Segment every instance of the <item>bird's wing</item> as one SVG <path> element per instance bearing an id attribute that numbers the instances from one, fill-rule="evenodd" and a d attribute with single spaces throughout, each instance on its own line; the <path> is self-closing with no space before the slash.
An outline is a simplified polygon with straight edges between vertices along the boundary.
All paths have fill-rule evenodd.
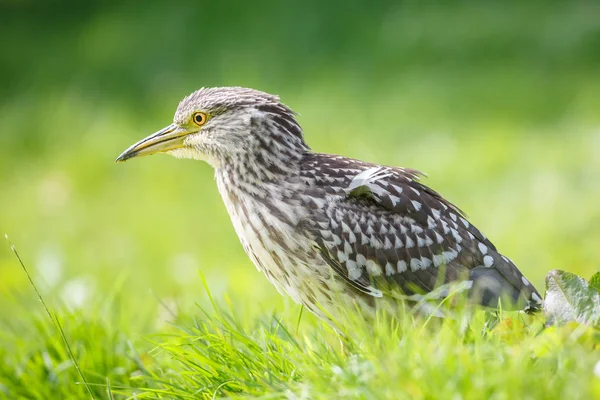
<path id="1" fill-rule="evenodd" d="M 390 288 L 398 287 L 409 295 L 420 291 L 429 292 L 442 283 L 464 279 L 471 281 L 480 298 L 482 304 L 494 306 L 501 295 L 509 295 L 515 303 L 538 302 L 539 294 L 509 259 L 499 254 L 494 246 L 478 229 L 468 222 L 464 213 L 431 189 L 418 182 L 419 172 L 407 169 L 377 166 L 339 157 L 322 155 L 318 162 L 319 170 L 313 178 L 317 185 L 309 190 L 321 191 L 327 200 L 314 214 L 311 222 L 318 246 L 325 260 L 340 276 L 357 289 L 374 296 L 382 296 Z"/>

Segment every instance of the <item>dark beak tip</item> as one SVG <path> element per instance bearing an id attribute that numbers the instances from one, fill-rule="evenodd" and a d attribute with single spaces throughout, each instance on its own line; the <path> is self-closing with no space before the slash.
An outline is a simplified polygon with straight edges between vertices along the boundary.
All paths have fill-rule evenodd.
<path id="1" fill-rule="evenodd" d="M 115 159 L 115 163 L 121 163 L 126 161 L 133 156 L 127 153 L 124 153 L 120 155 Z"/>
<path id="2" fill-rule="evenodd" d="M 176 124 L 172 124 L 143 139 L 132 145 L 124 151 L 115 159 L 115 163 L 120 163 L 139 156 L 153 154 L 158 151 L 163 151 L 159 145 L 169 140 L 180 138 L 183 135 L 173 135 L 173 133 L 177 128 Z M 154 145 L 154 151 L 152 149 Z"/>

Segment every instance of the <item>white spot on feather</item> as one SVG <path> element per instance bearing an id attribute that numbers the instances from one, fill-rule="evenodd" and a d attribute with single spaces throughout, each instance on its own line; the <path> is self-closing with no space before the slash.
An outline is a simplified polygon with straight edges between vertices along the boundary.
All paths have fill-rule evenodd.
<path id="1" fill-rule="evenodd" d="M 344 252 L 347 254 L 351 254 L 353 251 L 352 247 L 350 245 L 346 240 L 344 243 Z"/>
<path id="2" fill-rule="evenodd" d="M 439 244 L 443 243 L 443 239 L 444 240 L 442 236 L 436 231 L 435 232 L 436 240 L 438 244 Z"/>
<path id="3" fill-rule="evenodd" d="M 416 211 L 419 211 L 420 210 L 422 206 L 421 203 L 415 200 L 411 200 L 411 202 Z"/>
<path id="4" fill-rule="evenodd" d="M 323 208 L 323 207 L 325 204 L 325 200 L 317 197 L 311 197 L 311 201 L 318 207 L 316 208 Z"/>
<path id="5" fill-rule="evenodd" d="M 385 268 L 386 276 L 390 276 L 394 274 L 395 274 L 395 272 L 393 267 L 388 261 L 385 266 Z"/>
<path id="6" fill-rule="evenodd" d="M 384 245 L 384 249 L 387 250 L 392 248 L 393 247 L 391 242 L 387 236 L 385 238 Z"/>
<path id="7" fill-rule="evenodd" d="M 393 184 L 391 185 L 393 189 L 398 193 L 396 194 L 401 194 L 403 191 L 402 187 L 400 187 L 396 185 Z"/>
<path id="8" fill-rule="evenodd" d="M 329 222 L 327 221 L 318 221 L 317 224 L 323 229 L 328 229 L 329 227 Z"/>
<path id="9" fill-rule="evenodd" d="M 414 258 L 413 257 L 410 261 L 410 266 L 412 271 L 416 271 L 420 269 L 421 269 L 421 263 L 420 259 Z"/>
<path id="10" fill-rule="evenodd" d="M 433 217 L 429 216 L 427 218 L 428 228 L 430 229 L 434 229 L 436 227 L 436 223 Z"/>
<path id="11" fill-rule="evenodd" d="M 429 258 L 425 257 L 421 257 L 421 261 L 422 269 L 425 269 L 429 267 L 432 263 L 432 262 Z"/>
<path id="12" fill-rule="evenodd" d="M 488 249 L 486 245 L 480 242 L 479 241 L 478 246 L 480 251 L 483 255 L 487 254 Z"/>
<path id="13" fill-rule="evenodd" d="M 342 243 L 341 239 L 336 235 L 334 234 L 332 234 L 332 238 L 334 243 L 336 246 Z"/>
<path id="14" fill-rule="evenodd" d="M 337 257 L 339 261 L 343 263 L 347 261 L 348 261 L 348 254 L 345 253 L 340 250 L 338 250 L 337 253 Z"/>
<path id="15" fill-rule="evenodd" d="M 458 256 L 458 252 L 455 250 L 447 250 L 449 251 L 445 251 L 441 254 L 445 257 L 446 263 L 448 263 L 453 260 Z"/>
<path id="16" fill-rule="evenodd" d="M 373 276 L 378 276 L 382 274 L 383 273 L 382 269 L 377 263 L 372 260 L 368 259 L 366 263 L 366 268 L 369 273 Z"/>
<path id="17" fill-rule="evenodd" d="M 350 242 L 352 244 L 356 242 L 356 236 L 353 232 L 349 232 L 349 244 Z"/>
<path id="18" fill-rule="evenodd" d="M 427 246 L 431 246 L 433 244 L 433 240 L 427 235 L 426 234 L 424 238 L 425 240 L 425 245 Z"/>
<path id="19" fill-rule="evenodd" d="M 371 235 L 370 238 L 370 243 L 372 247 L 376 249 L 380 249 L 383 247 L 383 243 L 376 237 L 373 235 Z"/>
<path id="20" fill-rule="evenodd" d="M 365 257 L 361 254 L 358 254 L 356 258 L 356 261 L 357 265 L 361 266 L 365 266 L 367 261 Z"/>
<path id="21" fill-rule="evenodd" d="M 403 247 L 403 244 L 401 240 L 398 236 L 395 236 L 394 248 L 398 249 Z"/>
<path id="22" fill-rule="evenodd" d="M 361 269 L 357 264 L 357 263 L 352 260 L 348 260 L 346 263 L 348 274 L 349 279 L 354 280 L 359 279 L 362 274 L 362 270 Z"/>
<path id="23" fill-rule="evenodd" d="M 484 264 L 484 265 L 486 268 L 490 268 L 493 264 L 493 257 L 488 255 L 483 258 Z"/>
<path id="24" fill-rule="evenodd" d="M 462 237 L 461 237 L 456 229 L 451 229 L 451 232 L 454 238 L 457 243 L 461 243 L 462 241 Z"/>
<path id="25" fill-rule="evenodd" d="M 418 234 L 423 232 L 423 230 L 420 226 L 413 224 L 411 224 L 411 231 Z"/>
<path id="26" fill-rule="evenodd" d="M 368 236 L 365 236 L 367 235 L 361 233 L 361 245 L 365 245 L 369 244 L 369 240 Z"/>
<path id="27" fill-rule="evenodd" d="M 441 222 L 444 233 L 445 234 L 449 234 L 450 232 L 450 230 L 446 221 L 442 220 Z"/>
<path id="28" fill-rule="evenodd" d="M 344 232 L 351 232 L 350 227 L 343 221 L 341 223 L 343 233 Z"/>
<path id="29" fill-rule="evenodd" d="M 403 260 L 399 260 L 397 263 L 397 267 L 398 273 L 401 273 L 406 271 L 407 269 L 407 263 Z"/>

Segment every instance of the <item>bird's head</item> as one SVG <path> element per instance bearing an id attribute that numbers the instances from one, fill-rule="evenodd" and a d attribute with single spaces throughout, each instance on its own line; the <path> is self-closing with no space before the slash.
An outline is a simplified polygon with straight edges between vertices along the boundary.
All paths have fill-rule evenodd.
<path id="1" fill-rule="evenodd" d="M 220 87 L 216 88 L 203 88 L 192 93 L 181 101 L 175 113 L 173 123 L 129 147 L 115 161 L 120 162 L 136 157 L 158 153 L 168 153 L 177 157 L 205 160 L 217 169 L 228 163 L 253 163 L 258 162 L 273 163 L 272 158 L 289 158 L 308 149 L 303 139 L 302 131 L 295 119 L 295 113 L 280 102 L 277 96 L 251 89 L 236 87 Z"/>

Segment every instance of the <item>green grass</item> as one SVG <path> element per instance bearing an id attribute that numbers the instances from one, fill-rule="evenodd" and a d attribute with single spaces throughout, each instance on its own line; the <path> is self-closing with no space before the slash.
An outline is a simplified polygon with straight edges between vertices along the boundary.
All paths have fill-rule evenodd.
<path id="1" fill-rule="evenodd" d="M 348 338 L 343 346 L 334 332 L 275 291 L 244 254 L 215 187 L 210 167 L 199 162 L 157 156 L 115 165 L 113 159 L 130 144 L 169 123 L 178 100 L 199 86 L 242 85 L 277 93 L 296 111 L 312 149 L 422 170 L 430 176 L 424 181 L 467 212 L 473 221 L 543 292 L 544 276 L 552 269 L 567 270 L 587 278 L 600 269 L 600 187 L 597 176 L 600 169 L 600 69 L 598 4 L 592 3 L 455 2 L 442 5 L 388 2 L 367 3 L 356 0 L 337 5 L 332 2 L 273 2 L 263 9 L 250 2 L 202 2 L 167 8 L 160 2 L 148 2 L 143 8 L 126 2 L 69 3 L 69 12 L 53 5 L 19 2 L 1 6 L 1 51 L 0 74 L 5 78 L 0 99 L 0 232 L 10 235 L 48 306 L 61 325 L 78 364 L 96 398 L 208 398 L 261 396 L 267 398 L 412 398 L 419 399 L 600 398 L 599 331 L 574 325 L 543 329 L 543 318 L 505 312 L 492 330 L 483 312 L 459 308 L 452 320 L 429 320 L 407 313 L 392 323 L 383 316 L 369 328 L 352 318 L 344 325 Z M 60 335 L 8 246 L 0 243 L 0 399 L 89 398 Z"/>
<path id="2" fill-rule="evenodd" d="M 91 391 L 96 398 L 177 399 L 260 396 L 266 398 L 411 398 L 418 399 L 447 398 L 452 395 L 467 399 L 491 398 L 495 399 L 596 398 L 600 393 L 600 377 L 593 375 L 599 369 L 600 331 L 575 324 L 545 329 L 542 317 L 500 312 L 497 319 L 486 312 L 466 308 L 446 310 L 451 317 L 444 320 L 406 313 L 396 320 L 380 313 L 374 324 L 366 325 L 351 314 L 343 327 L 346 338 L 342 340 L 327 327 L 304 315 L 299 307 L 292 307 L 281 315 L 265 313 L 264 308 L 238 301 L 221 301 L 219 306 L 209 294 L 209 308 L 197 307 L 192 315 L 170 315 L 176 321 L 159 335 L 148 336 L 134 344 L 113 319 L 103 317 L 99 310 L 89 313 L 60 311 L 61 324 Z M 3 359 L 19 360 L 2 366 L 0 392 L 7 398 L 84 398 L 89 397 L 57 331 L 48 318 L 34 317 L 34 330 L 27 332 L 39 339 L 33 343 L 27 338 L 9 338 L 16 348 L 9 352 L 2 348 L 0 355 Z"/>

